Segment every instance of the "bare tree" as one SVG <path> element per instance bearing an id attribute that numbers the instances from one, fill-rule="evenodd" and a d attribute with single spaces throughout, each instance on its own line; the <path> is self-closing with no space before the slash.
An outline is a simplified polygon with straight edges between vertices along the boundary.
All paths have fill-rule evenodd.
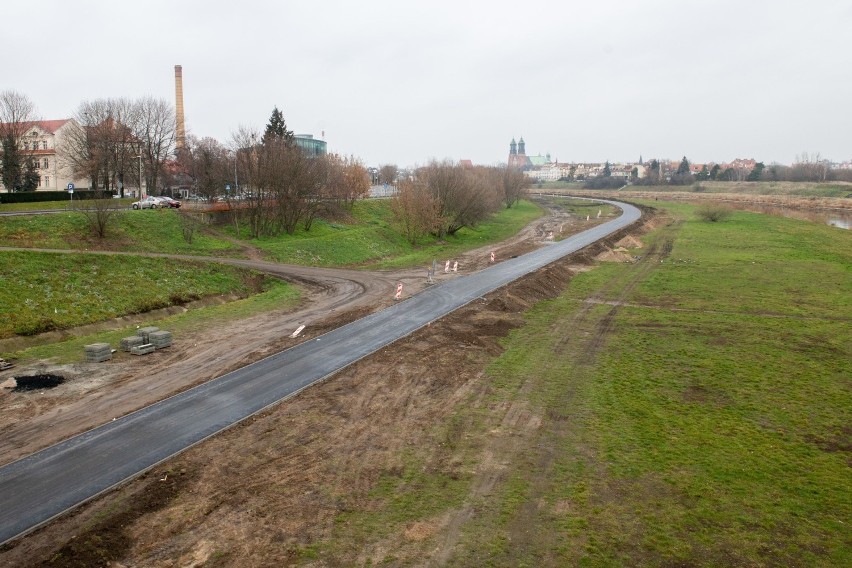
<path id="1" fill-rule="evenodd" d="M 224 192 L 225 185 L 230 181 L 229 167 L 230 163 L 228 149 L 217 140 L 209 137 L 198 139 L 190 135 L 186 140 L 185 150 L 179 157 L 182 168 L 192 181 L 195 193 L 202 196 L 211 201 Z"/>
<path id="2" fill-rule="evenodd" d="M 828 160 L 824 160 L 819 152 L 812 154 L 804 152 L 800 155 L 796 156 L 796 162 L 793 166 L 793 175 L 795 180 L 797 178 L 802 181 L 809 181 L 824 182 L 828 179 L 830 171 L 830 165 Z"/>
<path id="3" fill-rule="evenodd" d="M 445 234 L 453 234 L 463 227 L 473 227 L 499 209 L 502 198 L 500 191 L 493 182 L 489 183 L 489 174 L 486 168 L 463 168 L 446 160 L 445 162 L 433 162 L 418 172 L 418 179 L 423 180 L 430 193 L 438 202 L 442 224 L 437 233 L 439 237 Z"/>
<path id="4" fill-rule="evenodd" d="M 91 182 L 91 189 L 101 189 L 109 191 L 119 191 L 123 196 L 126 185 L 139 186 L 139 167 L 140 143 L 135 131 L 139 119 L 138 106 L 128 99 L 118 99 L 100 99 L 82 102 L 75 115 L 75 121 L 82 127 L 69 131 L 64 138 L 62 152 L 71 169 L 76 176 L 89 178 Z"/>
<path id="5" fill-rule="evenodd" d="M 0 91 L 0 136 L 4 137 L 12 136 L 16 143 L 20 141 L 20 139 L 31 125 L 33 121 L 37 120 L 35 106 L 29 98 L 25 95 L 13 90 Z"/>
<path id="6" fill-rule="evenodd" d="M 0 91 L 0 141 L 2 145 L 2 161 L 0 161 L 0 174 L 3 184 L 9 191 L 32 190 L 36 189 L 38 181 L 38 175 L 35 171 L 33 157 L 36 149 L 33 145 L 25 144 L 23 140 L 24 136 L 37 120 L 35 106 L 27 96 L 12 90 Z"/>
<path id="7" fill-rule="evenodd" d="M 91 232 L 97 237 L 101 239 L 106 237 L 108 229 L 112 225 L 117 208 L 114 202 L 109 198 L 97 198 L 93 199 L 78 200 L 76 207 L 87 221 L 87 225 Z"/>
<path id="8" fill-rule="evenodd" d="M 324 197 L 339 205 L 346 207 L 351 207 L 357 199 L 363 198 L 369 195 L 370 183 L 370 177 L 366 169 L 360 161 L 353 157 L 343 157 L 332 154 L 323 158 L 327 163 Z"/>
<path id="9" fill-rule="evenodd" d="M 174 149 L 176 137 L 176 123 L 174 107 L 166 101 L 150 97 L 146 97 L 134 102 L 135 110 L 134 133 L 137 139 L 140 154 L 145 165 L 145 175 L 146 185 L 151 192 L 158 188 L 160 175 L 165 164 Z"/>
<path id="10" fill-rule="evenodd" d="M 503 202 L 507 208 L 510 208 L 516 203 L 524 197 L 529 184 L 529 178 L 516 169 L 506 167 L 497 170 L 497 174 L 498 182 L 503 191 Z"/>
<path id="11" fill-rule="evenodd" d="M 380 182 L 392 185 L 395 183 L 398 175 L 398 167 L 393 164 L 386 164 L 381 166 L 380 165 L 379 174 Z"/>
<path id="12" fill-rule="evenodd" d="M 429 191 L 425 184 L 419 181 L 405 181 L 400 184 L 399 191 L 391 201 L 391 210 L 394 216 L 394 222 L 410 243 L 416 245 L 418 240 L 427 235 L 437 231 L 441 224 L 438 201 Z"/>

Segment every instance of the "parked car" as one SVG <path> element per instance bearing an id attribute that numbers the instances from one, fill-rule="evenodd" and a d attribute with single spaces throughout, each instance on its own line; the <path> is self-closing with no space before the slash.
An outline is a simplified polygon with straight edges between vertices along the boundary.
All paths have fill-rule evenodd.
<path id="1" fill-rule="evenodd" d="M 152 196 L 148 196 L 143 199 L 132 204 L 132 209 L 136 210 L 149 208 L 154 209 L 168 207 L 160 198 Z"/>
<path id="2" fill-rule="evenodd" d="M 164 196 L 159 197 L 168 207 L 175 208 L 181 208 L 181 202 L 170 197 Z"/>

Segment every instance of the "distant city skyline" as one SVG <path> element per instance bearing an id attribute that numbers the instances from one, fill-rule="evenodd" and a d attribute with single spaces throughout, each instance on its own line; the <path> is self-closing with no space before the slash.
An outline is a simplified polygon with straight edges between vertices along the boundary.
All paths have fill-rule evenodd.
<path id="1" fill-rule="evenodd" d="M 505 163 L 510 138 L 524 136 L 529 154 L 548 154 L 565 162 L 634 162 L 642 157 L 724 162 L 742 158 L 789 164 L 804 151 L 837 162 L 852 160 L 850 141 L 852 80 L 846 71 L 852 46 L 852 4 L 836 0 L 757 2 L 710 0 L 695 4 L 656 0 L 640 4 L 605 0 L 596 4 L 543 1 L 526 3 L 520 12 L 516 2 L 413 2 L 369 1 L 358 4 L 329 0 L 321 4 L 290 3 L 152 0 L 142 7 L 101 1 L 48 0 L 38 5 L 38 37 L 32 36 L 33 8 L 15 2 L 3 8 L 6 21 L 29 24 L 9 26 L 3 38 L 19 55 L 5 59 L 2 90 L 13 89 L 31 98 L 43 119 L 70 118 L 82 101 L 110 97 L 136 98 L 148 95 L 174 102 L 174 65 L 183 65 L 187 133 L 227 141 L 240 125 L 262 129 L 275 105 L 282 110 L 289 129 L 327 140 L 329 151 L 354 156 L 371 165 L 394 163 L 403 168 L 436 159 L 469 160 L 482 164 Z"/>

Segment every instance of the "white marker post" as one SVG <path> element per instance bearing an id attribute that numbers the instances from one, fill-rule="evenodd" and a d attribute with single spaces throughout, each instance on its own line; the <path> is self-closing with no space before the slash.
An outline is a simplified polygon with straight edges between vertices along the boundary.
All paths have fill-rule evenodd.
<path id="1" fill-rule="evenodd" d="M 397 300 L 401 299 L 401 296 L 403 288 L 403 285 L 400 281 L 397 286 L 396 292 L 394 298 Z"/>
<path id="2" fill-rule="evenodd" d="M 602 212 L 600 209 L 597 214 L 597 218 L 600 218 L 602 213 Z"/>
<path id="3" fill-rule="evenodd" d="M 490 261 L 491 263 L 495 262 L 495 252 L 492 251 L 490 254 Z"/>
<path id="4" fill-rule="evenodd" d="M 590 217 L 588 214 L 586 220 L 587 221 L 591 220 L 590 219 Z"/>
<path id="5" fill-rule="evenodd" d="M 453 265 L 453 272 L 456 273 L 458 269 L 458 261 L 455 261 Z"/>

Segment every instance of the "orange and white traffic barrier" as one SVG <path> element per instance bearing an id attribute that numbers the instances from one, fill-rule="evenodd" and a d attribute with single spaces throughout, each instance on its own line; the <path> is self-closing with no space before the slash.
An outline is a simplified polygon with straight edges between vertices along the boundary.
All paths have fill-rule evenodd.
<path id="1" fill-rule="evenodd" d="M 445 266 L 444 272 L 447 273 L 449 272 L 450 266 L 450 260 L 447 260 Z"/>
<path id="2" fill-rule="evenodd" d="M 399 299 L 401 298 L 403 288 L 403 284 L 401 282 L 397 284 L 397 287 L 396 292 L 394 298 L 398 300 Z"/>
<path id="3" fill-rule="evenodd" d="M 490 262 L 495 262 L 495 252 L 492 251 L 490 254 Z"/>
<path id="4" fill-rule="evenodd" d="M 453 269 L 452 269 L 454 273 L 457 272 L 458 268 L 458 261 L 455 261 L 453 265 Z"/>

